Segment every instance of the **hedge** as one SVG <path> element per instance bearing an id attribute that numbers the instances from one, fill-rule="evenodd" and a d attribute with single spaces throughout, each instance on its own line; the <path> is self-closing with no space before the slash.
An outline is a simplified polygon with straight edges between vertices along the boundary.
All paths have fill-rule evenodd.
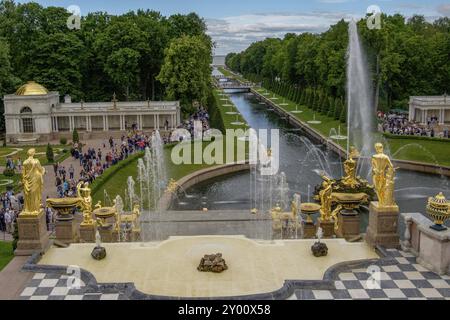
<path id="1" fill-rule="evenodd" d="M 445 142 L 450 143 L 450 138 L 446 138 L 432 137 L 425 136 L 405 135 L 397 135 L 389 133 L 383 133 L 383 136 L 388 139 L 399 139 L 418 140 L 432 141 L 441 142 Z"/>
<path id="2" fill-rule="evenodd" d="M 130 156 L 126 159 L 121 161 L 109 168 L 104 171 L 103 174 L 96 178 L 94 182 L 92 183 L 91 188 L 91 194 L 93 195 L 115 174 L 121 169 L 125 167 L 135 160 L 140 158 L 144 156 L 144 152 L 139 152 Z"/>

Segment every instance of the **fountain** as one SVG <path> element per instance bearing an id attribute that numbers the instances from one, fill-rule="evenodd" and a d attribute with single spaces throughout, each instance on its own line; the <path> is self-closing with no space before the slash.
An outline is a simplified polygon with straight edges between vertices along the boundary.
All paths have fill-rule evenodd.
<path id="1" fill-rule="evenodd" d="M 300 110 L 298 110 L 298 104 L 296 104 L 296 106 L 295 110 L 291 111 L 291 113 L 298 114 L 304 112 Z"/>
<path id="2" fill-rule="evenodd" d="M 239 126 L 244 124 L 244 122 L 240 121 L 239 118 L 239 114 L 236 114 L 236 120 L 233 122 L 231 122 L 231 125 Z"/>
<path id="3" fill-rule="evenodd" d="M 313 120 L 307 121 L 307 123 L 312 124 L 321 124 L 322 122 L 318 120 L 316 120 L 316 115 L 314 112 L 313 116 Z"/>
<path id="4" fill-rule="evenodd" d="M 288 106 L 289 104 L 285 102 L 285 99 L 283 99 L 283 103 L 279 104 L 279 106 Z"/>
<path id="5" fill-rule="evenodd" d="M 347 143 L 347 154 L 351 145 L 353 145 L 359 150 L 362 158 L 369 158 L 372 151 L 373 143 L 372 135 L 373 129 L 372 119 L 375 112 L 371 98 L 373 96 L 370 81 L 370 77 L 364 52 L 360 41 L 356 22 L 353 20 L 349 22 L 349 43 L 347 57 L 347 113 L 348 117 L 347 122 L 347 132 L 348 136 Z"/>
<path id="6" fill-rule="evenodd" d="M 335 128 L 330 129 L 330 132 L 329 137 L 334 140 L 346 140 L 348 137 L 344 135 L 341 134 L 341 127 L 339 124 L 337 132 Z"/>

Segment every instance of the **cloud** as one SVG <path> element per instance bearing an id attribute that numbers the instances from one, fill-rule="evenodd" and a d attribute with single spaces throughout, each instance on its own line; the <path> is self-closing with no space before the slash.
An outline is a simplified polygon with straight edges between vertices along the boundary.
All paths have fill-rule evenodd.
<path id="1" fill-rule="evenodd" d="M 441 14 L 445 16 L 450 16 L 450 4 L 442 4 L 437 7 L 437 11 Z"/>
<path id="2" fill-rule="evenodd" d="M 217 44 L 216 54 L 225 54 L 234 51 L 241 51 L 248 47 L 251 43 L 270 37 L 278 37 L 282 38 L 287 33 L 302 33 L 306 32 L 317 33 L 325 31 L 333 24 L 342 19 L 348 20 L 353 18 L 357 20 L 360 16 L 345 13 L 331 12 L 293 13 L 279 12 L 281 13 L 260 13 L 226 17 L 221 19 L 207 19 L 208 33 Z"/>

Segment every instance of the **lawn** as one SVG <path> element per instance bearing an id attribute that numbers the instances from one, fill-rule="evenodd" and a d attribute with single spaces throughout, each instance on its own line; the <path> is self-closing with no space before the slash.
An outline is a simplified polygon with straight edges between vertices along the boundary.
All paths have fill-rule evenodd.
<path id="1" fill-rule="evenodd" d="M 20 146 L 14 147 L 10 146 L 6 147 L 0 147 L 0 166 L 5 166 L 7 157 L 9 156 L 15 161 L 20 158 L 23 162 L 27 157 L 27 151 L 31 148 L 36 148 L 36 153 L 35 158 L 39 159 L 42 165 L 46 165 L 49 164 L 46 157 L 46 153 L 47 145 L 42 145 L 38 146 Z M 70 147 L 66 145 L 52 145 L 55 157 L 55 161 L 59 161 L 60 162 L 67 158 L 70 154 Z M 63 152 L 64 148 L 67 152 Z"/>
<path id="2" fill-rule="evenodd" d="M 12 243 L 10 242 L 0 241 L 0 271 L 13 259 L 14 255 L 12 249 Z"/>
<path id="3" fill-rule="evenodd" d="M 427 163 L 436 164 L 442 166 L 450 166 L 450 142 L 410 139 L 404 138 L 406 139 L 387 139 L 391 154 L 393 158 L 401 160 L 410 160 Z"/>
<path id="4" fill-rule="evenodd" d="M 239 112 L 239 111 L 228 96 L 220 96 L 218 91 L 214 90 L 214 95 L 216 99 L 217 105 L 219 109 L 225 129 L 248 129 L 248 125 L 245 120 Z M 235 121 L 244 123 L 241 125 L 233 125 L 232 122 L 237 122 Z M 228 112 L 234 112 L 239 113 L 236 115 L 231 115 L 226 113 Z M 227 99 L 226 101 L 222 99 Z M 224 91 L 219 91 L 222 92 Z"/>
<path id="5" fill-rule="evenodd" d="M 17 191 L 19 188 L 18 182 L 20 181 L 20 176 L 19 174 L 15 174 L 15 175 L 11 177 L 5 176 L 2 174 L 0 174 L 0 193 L 2 193 L 6 191 L 8 186 L 12 186 L 13 188 L 13 190 Z"/>

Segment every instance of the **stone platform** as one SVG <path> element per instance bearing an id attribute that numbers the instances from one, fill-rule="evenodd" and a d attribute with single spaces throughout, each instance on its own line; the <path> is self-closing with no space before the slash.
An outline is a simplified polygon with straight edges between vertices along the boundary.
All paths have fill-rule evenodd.
<path id="1" fill-rule="evenodd" d="M 174 237 L 162 242 L 138 243 L 103 243 L 107 251 L 107 257 L 99 262 L 91 258 L 90 254 L 94 244 L 73 244 L 67 248 L 52 248 L 43 256 L 38 265 L 51 265 L 55 266 L 76 265 L 91 273 L 99 283 L 133 283 L 137 290 L 145 294 L 166 297 L 222 297 L 255 295 L 280 290 L 287 280 L 322 281 L 325 273 L 331 266 L 347 261 L 379 258 L 377 254 L 364 243 L 348 243 L 341 239 L 323 239 L 329 249 L 327 257 L 315 258 L 309 249 L 315 240 L 292 240 L 258 241 L 250 240 L 242 236 L 195 236 L 193 237 Z M 221 251 L 229 269 L 220 274 L 205 273 L 197 271 L 199 259 L 205 254 L 213 254 Z"/>

